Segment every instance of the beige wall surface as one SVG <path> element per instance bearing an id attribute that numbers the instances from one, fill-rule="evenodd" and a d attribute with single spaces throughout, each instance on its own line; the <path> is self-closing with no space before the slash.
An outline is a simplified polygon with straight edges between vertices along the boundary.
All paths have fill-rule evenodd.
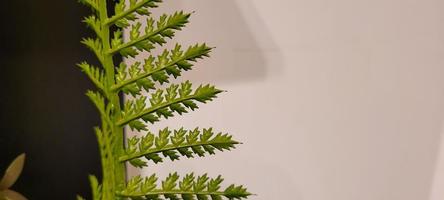
<path id="1" fill-rule="evenodd" d="M 217 46 L 210 59 L 200 62 L 192 72 L 188 72 L 179 80 L 190 79 L 197 83 L 213 83 L 229 91 L 213 102 L 203 106 L 197 111 L 154 125 L 153 130 L 166 126 L 191 128 L 212 126 L 216 130 L 231 133 L 245 143 L 235 150 L 204 158 L 167 162 L 144 170 L 143 175 L 158 171 L 164 176 L 170 171 L 207 173 L 214 175 L 223 174 L 227 182 L 244 183 L 250 190 L 258 195 L 251 198 L 257 200 L 409 200 L 444 199 L 444 150 L 442 137 L 444 117 L 444 0 L 284 0 L 276 1 L 254 0 L 188 0 L 184 1 L 168 1 L 154 13 L 171 12 L 177 8 L 195 12 L 189 26 L 179 33 L 175 41 L 187 44 L 204 41 L 213 46 Z"/>

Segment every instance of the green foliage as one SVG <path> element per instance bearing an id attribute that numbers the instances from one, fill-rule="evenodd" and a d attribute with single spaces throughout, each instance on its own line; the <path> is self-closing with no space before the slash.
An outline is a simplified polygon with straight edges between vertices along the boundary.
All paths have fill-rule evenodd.
<path id="1" fill-rule="evenodd" d="M 212 128 L 200 130 L 196 128 L 193 130 L 186 130 L 182 128 L 178 130 L 171 131 L 167 128 L 165 128 L 161 130 L 157 136 L 149 132 L 142 137 L 137 137 L 135 136 L 127 140 L 127 146 L 125 154 L 118 159 L 121 161 L 129 161 L 133 166 L 141 168 L 147 166 L 147 162 L 141 159 L 141 156 L 156 163 L 162 162 L 163 160 L 161 156 L 168 158 L 173 161 L 178 160 L 180 156 L 184 156 L 188 158 L 192 158 L 196 155 L 201 157 L 205 156 L 205 153 L 211 154 L 215 154 L 217 149 L 219 151 L 229 150 L 235 147 L 233 146 L 240 143 L 234 140 L 233 140 L 231 135 L 219 133 L 214 135 Z"/>
<path id="2" fill-rule="evenodd" d="M 102 166 L 102 179 L 98 180 L 94 175 L 89 177 L 94 200 L 133 199 L 207 200 L 235 199 L 247 198 L 250 194 L 243 186 L 231 185 L 221 190 L 222 176 L 212 179 L 205 175 L 195 177 L 193 173 L 185 175 L 181 180 L 177 173 L 170 174 L 165 180 L 158 182 L 156 175 L 143 178 L 138 176 L 126 181 L 125 163 L 141 168 L 162 162 L 167 158 L 173 161 L 181 157 L 192 158 L 196 156 L 202 157 L 220 151 L 231 150 L 239 143 L 227 134 L 215 133 L 212 128 L 187 130 L 183 128 L 176 130 L 162 129 L 155 135 L 149 130 L 149 126 L 157 121 L 196 110 L 199 104 L 203 104 L 213 100 L 223 91 L 209 84 L 201 84 L 194 88 L 191 82 L 186 80 L 178 84 L 171 84 L 172 79 L 180 77 L 184 72 L 192 69 L 195 62 L 209 56 L 212 49 L 203 42 L 183 48 L 179 43 L 172 49 L 165 49 L 158 55 L 150 55 L 141 62 L 135 62 L 128 66 L 124 61 L 116 66 L 113 57 L 118 56 L 133 58 L 144 52 L 150 52 L 157 47 L 161 47 L 188 23 L 191 14 L 183 11 L 161 15 L 157 20 L 150 16 L 150 10 L 159 6 L 162 0 L 79 0 L 92 9 L 92 14 L 82 21 L 95 33 L 96 37 L 84 38 L 81 42 L 96 55 L 101 67 L 96 67 L 86 62 L 77 65 L 97 87 L 97 91 L 90 90 L 86 94 L 100 113 L 101 125 L 94 128 L 97 137 Z M 144 131 L 143 135 L 124 140 L 124 127 L 140 132 Z M 107 9 L 107 3 L 115 2 L 114 15 L 110 16 Z M 129 31 L 128 41 L 123 40 L 123 28 Z M 123 101 L 122 94 L 130 94 L 133 98 Z M 146 20 L 146 24 L 139 23 L 142 19 Z M 78 195 L 77 200 L 85 199 Z M 145 91 L 149 95 L 142 95 Z"/>
<path id="3" fill-rule="evenodd" d="M 99 10 L 99 0 L 79 0 L 80 3 L 90 7 L 91 8 L 96 12 L 100 11 Z"/>
<path id="4" fill-rule="evenodd" d="M 167 199 L 173 200 L 177 200 L 181 199 L 186 200 L 209 200 L 210 198 L 213 200 L 220 200 L 224 197 L 231 199 L 241 199 L 252 195 L 242 186 L 229 185 L 226 189 L 221 190 L 221 184 L 224 179 L 220 176 L 210 179 L 206 174 L 196 177 L 193 173 L 187 174 L 181 179 L 177 173 L 172 173 L 162 181 L 160 187 L 156 183 L 158 178 L 154 175 L 144 178 L 137 176 L 131 179 L 122 190 L 118 192 L 119 196 L 132 198 L 133 199 L 139 198 L 148 199 L 158 199 L 162 196 Z"/>
<path id="5" fill-rule="evenodd" d="M 95 15 L 90 15 L 92 16 L 85 17 L 83 21 L 84 23 L 96 33 L 96 35 L 100 36 L 101 30 L 102 29 L 100 21 Z"/>
<path id="6" fill-rule="evenodd" d="M 90 175 L 89 178 L 92 189 L 93 200 L 94 199 L 102 199 L 101 195 L 102 193 L 102 187 L 99 183 L 96 177 L 92 175 Z"/>
<path id="7" fill-rule="evenodd" d="M 177 12 L 171 15 L 162 15 L 157 21 L 149 17 L 146 22 L 146 26 L 144 30 L 144 34 L 140 34 L 141 30 L 141 23 L 137 22 L 131 26 L 129 34 L 130 38 L 129 42 L 125 43 L 123 42 L 122 35 L 121 31 L 119 30 L 114 33 L 114 38 L 112 42 L 112 48 L 109 52 L 113 54 L 119 52 L 123 56 L 128 57 L 126 56 L 135 57 L 141 50 L 149 51 L 154 48 L 154 44 L 162 45 L 166 43 L 166 38 L 172 38 L 174 35 L 176 30 L 181 30 L 188 22 L 190 14 L 186 14 L 182 12 Z M 128 27 L 129 25 L 126 19 L 122 19 L 118 21 L 124 20 L 123 23 L 116 24 L 121 27 Z"/>
<path id="8" fill-rule="evenodd" d="M 156 57 L 150 56 L 144 60 L 144 63 L 136 62 L 128 68 L 126 64 L 122 63 L 119 66 L 116 78 L 116 85 L 111 88 L 115 91 L 121 90 L 126 93 L 134 96 L 139 95 L 142 89 L 148 92 L 154 88 L 155 81 L 161 84 L 165 83 L 169 83 L 169 78 L 173 77 L 176 78 L 181 75 L 181 71 L 187 71 L 192 69 L 193 64 L 190 62 L 195 62 L 196 60 L 204 57 L 208 57 L 211 50 L 206 44 L 191 46 L 184 52 L 181 50 L 181 46 L 177 44 L 173 50 L 169 51 L 165 50 L 162 54 Z"/>
<path id="9" fill-rule="evenodd" d="M 96 86 L 96 87 L 102 91 L 105 91 L 106 85 L 106 80 L 104 73 L 99 69 L 98 68 L 88 64 L 87 62 L 83 62 L 79 64 L 78 65 L 81 69 L 91 80 Z"/>
<path id="10" fill-rule="evenodd" d="M 160 117 L 168 118 L 174 116 L 174 112 L 181 114 L 188 112 L 187 109 L 193 110 L 199 107 L 195 102 L 205 103 L 215 98 L 218 93 L 223 92 L 217 89 L 213 86 L 208 85 L 202 86 L 202 85 L 193 91 L 191 88 L 191 83 L 188 81 L 179 85 L 175 84 L 171 84 L 167 89 L 159 89 L 151 94 L 150 102 L 151 106 L 149 108 L 146 104 L 146 97 L 141 97 L 134 100 L 128 100 L 124 105 L 121 116 L 121 120 L 117 121 L 117 125 L 122 126 L 128 124 L 131 129 L 142 130 L 147 130 L 145 125 L 140 120 L 147 122 L 153 123 L 159 120 Z"/>
<path id="11" fill-rule="evenodd" d="M 146 15 L 146 16 L 150 15 L 149 8 L 154 8 L 158 6 L 157 4 L 163 1 L 159 0 L 129 0 L 129 5 L 127 5 L 125 0 L 119 0 L 115 7 L 115 15 L 107 20 L 106 20 L 105 24 L 110 24 L 114 23 L 115 24 L 119 27 L 124 28 L 128 26 L 129 22 L 129 21 L 133 21 L 137 18 L 136 14 L 142 15 Z"/>

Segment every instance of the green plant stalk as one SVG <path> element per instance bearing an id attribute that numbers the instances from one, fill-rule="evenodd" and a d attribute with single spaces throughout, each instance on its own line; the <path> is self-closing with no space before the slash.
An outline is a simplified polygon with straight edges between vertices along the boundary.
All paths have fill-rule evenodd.
<path id="1" fill-rule="evenodd" d="M 123 127 L 118 126 L 115 122 L 115 120 L 111 120 L 112 124 L 108 124 L 110 134 L 105 136 L 114 139 L 112 147 L 105 148 L 108 150 L 112 150 L 105 153 L 107 156 L 102 164 L 103 172 L 103 191 L 109 191 L 104 193 L 104 199 L 116 199 L 114 192 L 121 183 L 126 180 L 124 163 L 119 162 L 119 160 L 115 158 L 115 155 L 121 155 L 123 151 L 124 140 L 123 139 Z M 113 55 L 107 52 L 111 49 L 110 42 L 110 26 L 102 22 L 108 21 L 107 0 L 100 0 L 99 9 L 101 25 L 101 31 L 99 36 L 101 39 L 103 46 L 103 65 L 105 70 L 107 83 L 106 92 L 108 95 L 109 100 L 114 107 L 114 112 L 112 112 L 112 116 L 107 116 L 111 119 L 117 119 L 120 112 L 120 98 L 118 93 L 111 90 L 110 86 L 115 85 L 115 72 L 113 60 Z M 102 121 L 102 124 L 106 125 L 106 121 Z"/>

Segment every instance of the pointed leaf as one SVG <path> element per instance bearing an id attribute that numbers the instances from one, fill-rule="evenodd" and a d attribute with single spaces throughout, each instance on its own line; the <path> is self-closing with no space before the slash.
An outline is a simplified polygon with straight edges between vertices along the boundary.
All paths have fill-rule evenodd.
<path id="1" fill-rule="evenodd" d="M 19 177 L 21 173 L 24 166 L 26 156 L 23 152 L 23 154 L 21 154 L 17 157 L 15 159 L 9 166 L 6 171 L 3 177 L 0 182 L 0 190 L 10 188 L 16 181 Z"/>
<path id="2" fill-rule="evenodd" d="M 9 200 L 27 200 L 27 198 L 26 198 L 21 194 L 12 190 L 2 190 L 4 191 L 0 191 L 0 199 Z"/>

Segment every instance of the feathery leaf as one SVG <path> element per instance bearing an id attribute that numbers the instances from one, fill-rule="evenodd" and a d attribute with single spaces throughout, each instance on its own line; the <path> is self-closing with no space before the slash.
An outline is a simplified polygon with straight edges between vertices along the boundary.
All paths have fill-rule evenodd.
<path id="1" fill-rule="evenodd" d="M 99 11 L 99 5 L 98 0 L 79 0 L 80 3 L 89 7 L 95 11 L 95 12 Z"/>
<path id="2" fill-rule="evenodd" d="M 117 124 L 121 126 L 128 124 L 134 120 L 145 119 L 152 123 L 156 121 L 161 117 L 168 118 L 173 116 L 173 112 L 176 112 L 180 114 L 186 112 L 185 107 L 192 109 L 196 109 L 195 105 L 190 106 L 190 101 L 197 101 L 203 103 L 205 103 L 214 99 L 218 93 L 222 92 L 222 90 L 217 89 L 213 86 L 207 85 L 200 85 L 192 94 L 189 90 L 191 87 L 191 82 L 186 81 L 179 86 L 175 84 L 172 84 L 164 90 L 159 89 L 151 95 L 150 101 L 151 105 L 150 107 L 146 107 L 145 101 L 146 97 L 142 97 L 137 100 L 129 100 L 126 102 L 122 112 L 122 117 Z M 185 92 L 187 93 L 180 93 L 180 91 Z"/>
<path id="3" fill-rule="evenodd" d="M 87 24 L 87 26 L 91 28 L 96 34 L 99 37 L 101 37 L 101 34 L 100 34 L 102 27 L 101 29 L 101 24 L 99 19 L 94 15 L 90 15 L 90 16 L 84 18 L 83 22 Z"/>
<path id="4" fill-rule="evenodd" d="M 167 128 L 164 129 L 160 130 L 158 136 L 154 136 L 151 132 L 146 133 L 142 138 L 136 137 L 137 136 L 128 139 L 125 155 L 120 156 L 119 160 L 123 162 L 128 161 L 136 167 L 143 167 L 147 166 L 146 162 L 140 159 L 144 157 L 149 160 L 151 160 L 156 163 L 163 161 L 162 156 L 173 161 L 178 160 L 180 156 L 184 156 L 188 158 L 191 158 L 197 155 L 201 157 L 205 155 L 205 153 L 214 154 L 216 150 L 221 151 L 233 149 L 238 142 L 232 139 L 231 135 L 219 133 L 214 135 L 212 128 L 200 130 L 196 128 L 193 130 L 186 130 L 182 128 L 177 130 L 171 131 Z M 136 159 L 135 163 L 131 162 Z"/>
<path id="5" fill-rule="evenodd" d="M 194 65 L 190 62 L 194 62 L 198 59 L 202 59 L 204 57 L 208 57 L 212 49 L 205 44 L 196 44 L 196 45 L 188 47 L 186 51 L 181 50 L 181 46 L 177 45 L 172 51 L 165 51 L 160 55 L 156 57 L 150 56 L 144 61 L 142 70 L 135 70 L 128 71 L 126 64 L 121 64 L 118 70 L 117 81 L 116 85 L 112 86 L 113 91 L 121 90 L 126 93 L 132 94 L 134 96 L 139 94 L 143 88 L 147 91 L 154 89 L 154 82 L 157 82 L 161 84 L 165 83 L 169 83 L 169 79 L 171 76 L 175 78 L 181 75 L 181 71 L 188 71 Z M 130 67 L 139 69 L 141 63 L 136 63 Z"/>
<path id="6" fill-rule="evenodd" d="M 126 1 L 124 0 L 119 0 L 115 7 L 115 15 L 107 20 L 106 23 L 107 25 L 113 23 L 117 25 L 118 27 L 125 28 L 128 23 L 129 19 L 130 20 L 138 19 L 137 18 L 135 14 L 144 15 L 148 15 L 151 13 L 147 10 L 150 8 L 154 8 L 158 6 L 157 4 L 163 1 L 161 0 L 130 0 L 130 2 L 129 6 L 126 5 Z"/>
<path id="7" fill-rule="evenodd" d="M 136 23 L 131 27 L 130 32 L 130 40 L 126 43 L 118 45 L 114 45 L 112 49 L 108 53 L 114 54 L 118 52 L 123 56 L 128 57 L 135 57 L 141 50 L 149 51 L 153 48 L 155 44 L 162 45 L 166 43 L 165 38 L 173 38 L 175 30 L 180 30 L 189 22 L 188 20 L 191 14 L 182 12 L 176 12 L 171 15 L 163 15 L 156 21 L 152 18 L 147 18 L 147 26 L 144 31 L 144 35 L 140 35 L 141 29 L 141 23 Z M 129 24 L 124 25 L 129 27 Z"/>
<path id="8" fill-rule="evenodd" d="M 102 64 L 104 63 L 104 59 L 102 54 L 103 50 L 102 42 L 97 37 L 96 39 L 90 38 L 83 38 L 81 42 L 83 44 L 89 49 L 93 52 L 94 52 L 96 56 Z"/>
<path id="9" fill-rule="evenodd" d="M 93 200 L 109 199 L 190 200 L 204 200 L 241 199 L 246 198 L 251 194 L 242 186 L 231 185 L 225 189 L 220 186 L 223 180 L 221 176 L 211 179 L 205 174 L 197 177 L 192 172 L 181 178 L 174 172 L 158 183 L 158 178 L 154 175 L 147 177 L 135 176 L 126 183 L 125 168 L 126 161 L 137 168 L 147 167 L 149 162 L 159 163 L 168 158 L 173 161 L 185 157 L 205 156 L 219 151 L 230 150 L 240 143 L 232 139 L 231 135 L 213 132 L 212 128 L 188 130 L 182 128 L 177 130 L 162 129 L 155 135 L 148 131 L 147 122 L 154 123 L 163 118 L 167 119 L 177 114 L 181 115 L 198 108 L 198 103 L 206 103 L 213 100 L 222 91 L 211 85 L 201 85 L 194 89 L 190 81 L 186 81 L 179 84 L 171 84 L 173 78 L 178 78 L 185 71 L 191 70 L 196 61 L 208 56 L 212 49 L 205 44 L 197 44 L 184 48 L 178 44 L 172 49 L 163 51 L 158 55 L 150 55 L 142 61 L 131 62 L 132 64 L 121 63 L 115 67 L 115 56 L 133 58 L 144 52 L 150 52 L 158 46 L 162 46 L 180 30 L 188 24 L 191 13 L 179 11 L 168 15 L 164 14 L 156 19 L 150 16 L 151 9 L 157 7 L 162 0 L 114 0 L 114 14 L 110 14 L 108 8 L 109 0 L 78 0 L 93 9 L 92 15 L 85 17 L 83 22 L 96 33 L 96 38 L 84 38 L 81 42 L 95 54 L 103 68 L 94 67 L 86 62 L 78 64 L 81 69 L 92 81 L 99 90 L 86 92 L 88 97 L 99 111 L 102 124 L 94 128 L 98 142 L 103 170 L 102 183 L 94 176 L 89 177 L 92 189 Z M 144 136 L 125 139 L 123 128 L 127 125 L 132 131 L 147 131 Z M 122 93 L 133 95 L 132 99 L 122 99 Z M 128 34 L 128 41 L 124 40 L 123 33 L 124 29 Z M 145 91 L 149 93 L 149 97 L 141 95 Z M 140 21 L 142 18 L 147 21 L 143 25 Z M 78 195 L 77 200 L 84 199 Z M 162 87 L 163 83 L 169 85 Z"/>
<path id="10" fill-rule="evenodd" d="M 105 91 L 106 85 L 106 78 L 103 72 L 99 69 L 98 68 L 91 65 L 86 62 L 83 62 L 77 65 L 81 68 L 81 69 L 91 80 L 100 90 Z"/>
<path id="11" fill-rule="evenodd" d="M 139 176 L 134 177 L 126 184 L 122 190 L 117 192 L 118 196 L 133 199 L 158 199 L 162 196 L 167 199 L 174 200 L 178 200 L 182 199 L 187 200 L 196 199 L 200 200 L 217 199 L 222 199 L 222 197 L 229 199 L 244 199 L 251 195 L 247 190 L 247 189 L 242 186 L 231 185 L 224 190 L 220 190 L 223 180 L 220 175 L 217 178 L 211 179 L 205 174 L 196 178 L 193 173 L 185 175 L 181 180 L 177 173 L 170 173 L 166 179 L 162 181 L 160 187 L 156 184 L 157 176 L 153 175 L 144 179 Z"/>

